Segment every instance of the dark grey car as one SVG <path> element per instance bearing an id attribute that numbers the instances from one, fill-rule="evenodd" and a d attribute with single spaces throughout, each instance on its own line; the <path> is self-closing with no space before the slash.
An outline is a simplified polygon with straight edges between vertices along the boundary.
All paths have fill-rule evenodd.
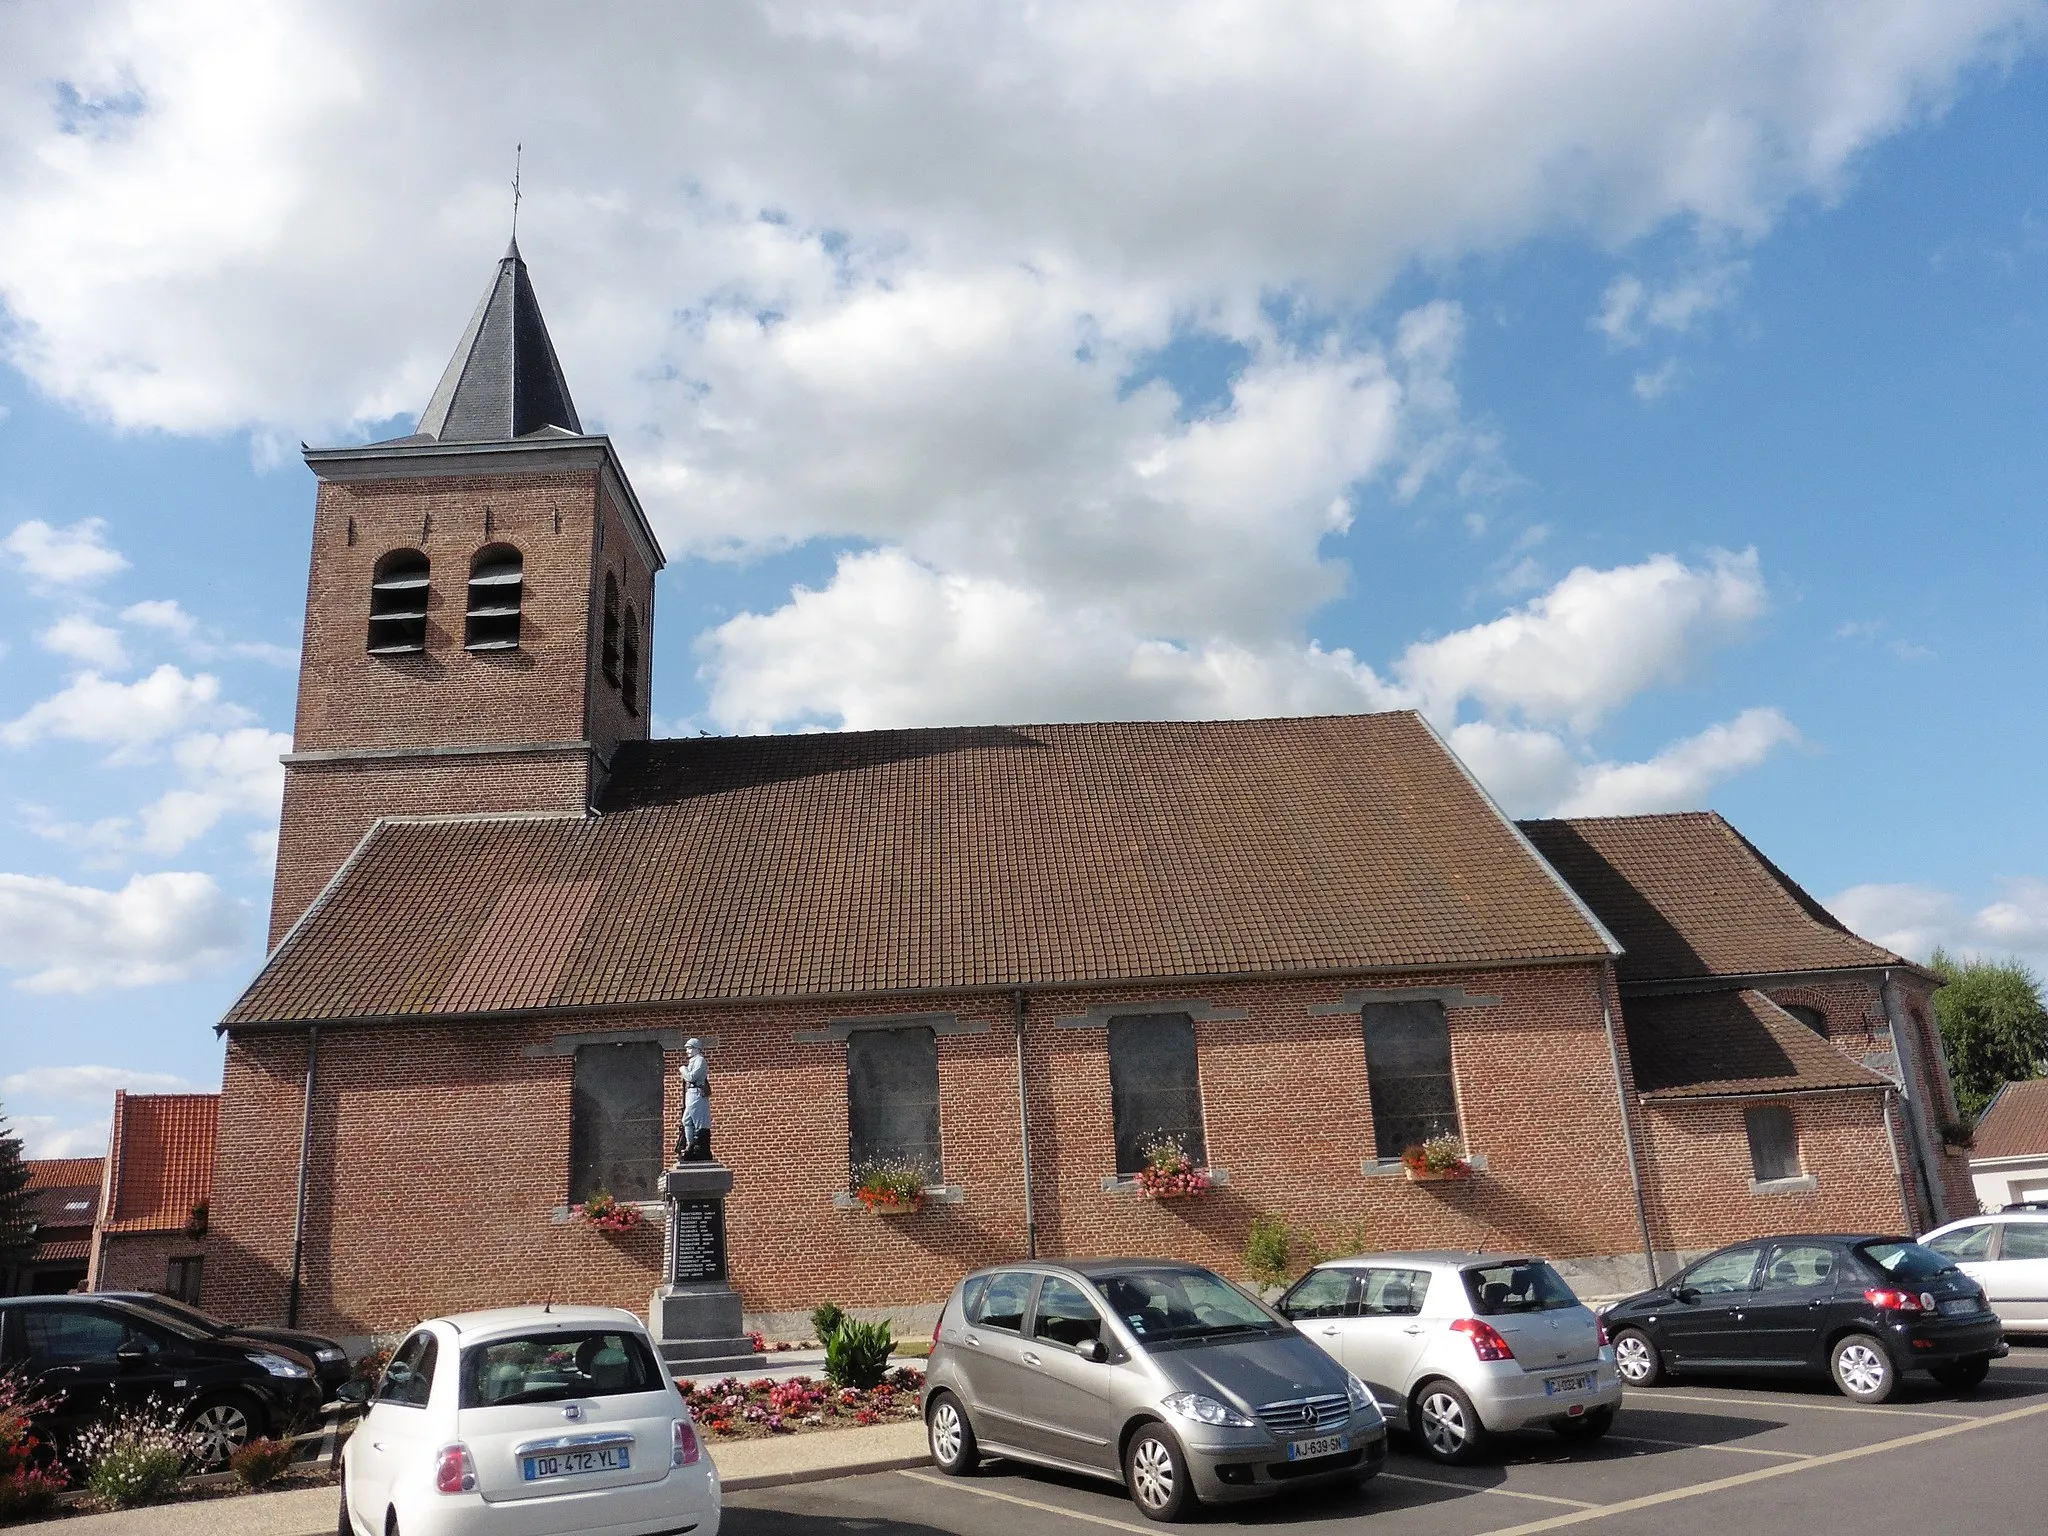
<path id="1" fill-rule="evenodd" d="M 984 1455 L 998 1455 L 1122 1482 L 1143 1514 L 1163 1521 L 1182 1517 L 1197 1500 L 1222 1502 L 1371 1477 L 1385 1461 L 1387 1425 L 1367 1387 L 1265 1305 L 1205 1268 L 1151 1258 L 1011 1264 L 967 1275 L 944 1305 L 927 1370 L 923 1405 L 934 1462 L 946 1473 L 968 1474 Z"/>

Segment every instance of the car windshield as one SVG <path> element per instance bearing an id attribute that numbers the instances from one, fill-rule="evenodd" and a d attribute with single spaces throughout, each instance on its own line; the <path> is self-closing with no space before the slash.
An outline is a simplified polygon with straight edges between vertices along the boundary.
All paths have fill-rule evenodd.
<path id="1" fill-rule="evenodd" d="M 1149 1343 L 1289 1331 L 1284 1321 L 1222 1278 L 1204 1270 L 1136 1269 L 1093 1277 L 1091 1282 L 1118 1318 L 1142 1341 Z"/>
<path id="2" fill-rule="evenodd" d="M 635 1333 L 615 1330 L 554 1330 L 497 1339 L 462 1350 L 460 1373 L 460 1407 L 473 1408 L 564 1399 L 623 1395 L 663 1390 L 667 1381 L 644 1339 Z"/>
<path id="3" fill-rule="evenodd" d="M 1890 1277 L 1904 1281 L 1922 1281 L 1956 1271 L 1956 1266 L 1946 1258 L 1917 1242 L 1887 1240 L 1858 1244 L 1855 1251 Z"/>
<path id="4" fill-rule="evenodd" d="M 1579 1306 L 1578 1299 L 1563 1279 L 1546 1262 L 1519 1260 L 1467 1269 L 1462 1274 L 1474 1311 L 1481 1316 L 1561 1309 Z"/>
<path id="5" fill-rule="evenodd" d="M 191 1306 L 166 1296 L 152 1295 L 135 1299 L 135 1304 L 159 1315 L 184 1324 L 209 1336 L 218 1337 L 229 1331 L 229 1325 Z"/>

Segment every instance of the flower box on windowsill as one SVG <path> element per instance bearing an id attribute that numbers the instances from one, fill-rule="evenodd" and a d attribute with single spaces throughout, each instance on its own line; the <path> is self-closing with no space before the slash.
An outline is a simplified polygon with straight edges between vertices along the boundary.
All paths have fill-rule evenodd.
<path id="1" fill-rule="evenodd" d="M 1101 1188 L 1104 1193 L 1137 1196 L 1142 1198 L 1161 1199 L 1187 1198 L 1181 1195 L 1153 1195 L 1145 1189 L 1136 1175 L 1110 1175 L 1101 1177 Z M 1228 1186 L 1231 1178 L 1225 1169 L 1218 1167 L 1205 1167 L 1198 1170 L 1207 1181 L 1204 1193 Z"/>
<path id="2" fill-rule="evenodd" d="M 1474 1173 L 1469 1161 L 1461 1161 L 1447 1168 L 1436 1169 L 1418 1168 L 1404 1163 L 1404 1171 L 1408 1181 L 1418 1183 L 1444 1183 L 1469 1181 Z"/>
<path id="3" fill-rule="evenodd" d="M 896 1202 L 885 1203 L 864 1201 L 857 1192 L 839 1191 L 833 1195 L 833 1206 L 840 1210 L 856 1210 L 865 1208 L 875 1215 L 892 1216 L 911 1215 L 929 1206 L 964 1203 L 964 1188 L 956 1184 L 926 1186 L 913 1205 Z"/>
<path id="4" fill-rule="evenodd" d="M 1368 1178 L 1401 1178 L 1411 1180 L 1408 1165 L 1400 1158 L 1369 1158 L 1361 1162 L 1361 1174 Z M 1488 1161 L 1484 1153 L 1471 1153 L 1464 1160 L 1469 1173 L 1481 1173 L 1487 1171 Z M 1443 1182 L 1440 1180 L 1421 1180 L 1425 1182 Z"/>

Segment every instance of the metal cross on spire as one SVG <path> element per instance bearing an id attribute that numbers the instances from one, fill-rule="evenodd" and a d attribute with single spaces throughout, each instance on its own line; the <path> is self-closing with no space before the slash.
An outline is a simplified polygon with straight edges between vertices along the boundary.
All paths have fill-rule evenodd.
<path id="1" fill-rule="evenodd" d="M 517 222 L 521 192 L 521 164 L 523 156 L 523 144 L 515 144 L 515 173 L 512 183 L 513 194 L 512 223 L 512 239 L 516 245 Z"/>

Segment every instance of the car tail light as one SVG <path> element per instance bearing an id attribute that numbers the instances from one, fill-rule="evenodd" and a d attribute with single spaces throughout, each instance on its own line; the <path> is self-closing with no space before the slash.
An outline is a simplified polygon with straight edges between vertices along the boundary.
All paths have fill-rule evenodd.
<path id="1" fill-rule="evenodd" d="M 438 1454 L 436 1466 L 436 1488 L 442 1494 L 456 1494 L 476 1491 L 478 1481 L 475 1465 L 468 1448 L 463 1443 L 454 1443 L 442 1448 Z"/>
<path id="2" fill-rule="evenodd" d="M 1465 1335 L 1471 1340 L 1477 1356 L 1481 1361 L 1503 1361 L 1515 1358 L 1507 1341 L 1493 1326 L 1480 1319 L 1465 1318 L 1452 1321 L 1451 1330 Z"/>
<path id="3" fill-rule="evenodd" d="M 932 1348 L 934 1353 L 939 1344 L 944 1322 L 945 1309 L 943 1304 L 939 1315 L 935 1321 L 932 1339 Z"/>
<path id="4" fill-rule="evenodd" d="M 692 1424 L 686 1420 L 676 1420 L 673 1427 L 673 1439 L 672 1466 L 677 1467 L 694 1465 L 700 1460 L 701 1444 Z"/>
<path id="5" fill-rule="evenodd" d="M 1871 1288 L 1864 1291 L 1864 1299 L 1873 1306 L 1883 1310 L 1910 1312 L 1921 1311 L 1923 1298 L 1902 1290 L 1886 1288 Z"/>
<path id="6" fill-rule="evenodd" d="M 1597 1337 L 1598 1347 L 1605 1348 L 1610 1346 L 1612 1341 L 1603 1319 L 1596 1319 Z"/>

